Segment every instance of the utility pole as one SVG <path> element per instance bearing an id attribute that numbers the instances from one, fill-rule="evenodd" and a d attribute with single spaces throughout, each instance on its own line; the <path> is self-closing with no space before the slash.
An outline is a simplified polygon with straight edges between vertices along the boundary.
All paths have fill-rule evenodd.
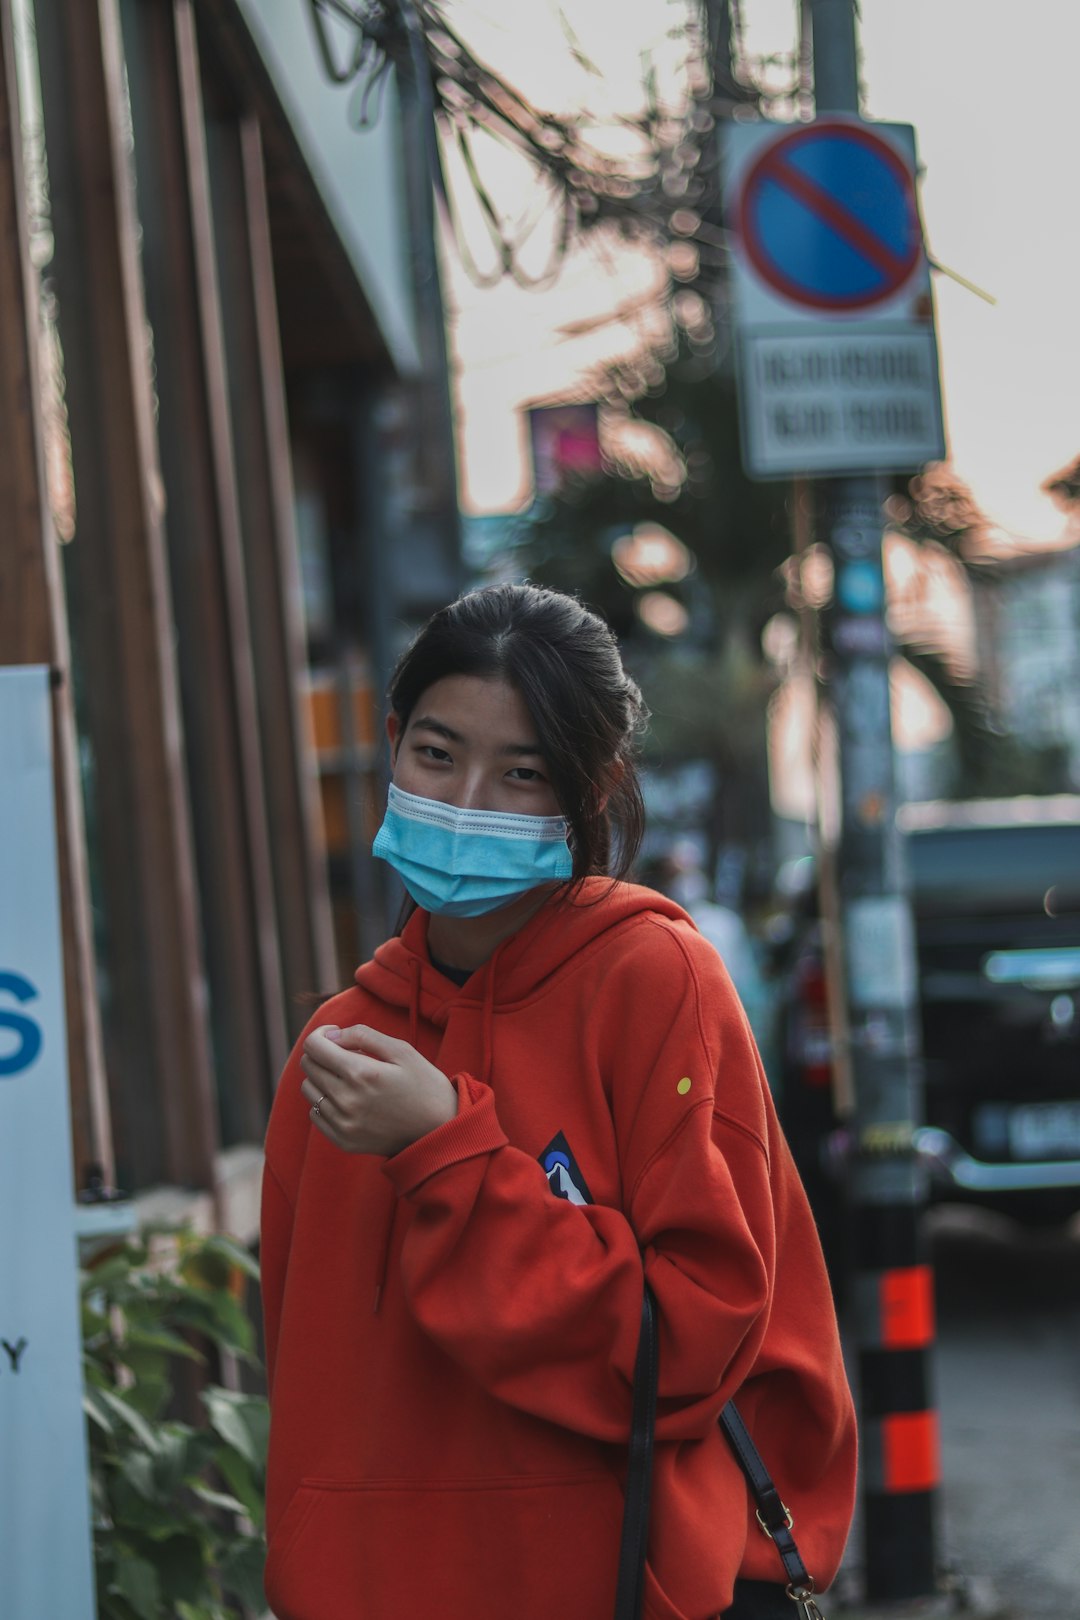
<path id="1" fill-rule="evenodd" d="M 832 553 L 835 601 L 825 620 L 825 697 L 835 717 L 839 746 L 842 819 L 836 866 L 855 1103 L 851 1186 L 855 1276 L 853 1282 L 863 1468 L 865 1588 L 871 1602 L 926 1597 L 935 1591 L 935 1519 L 939 1464 L 937 1416 L 931 1393 L 930 1349 L 933 1341 L 933 1283 L 919 1226 L 926 1195 L 925 1173 L 913 1153 L 913 1134 L 919 1119 L 921 1062 L 914 936 L 895 814 L 896 797 L 889 699 L 890 641 L 886 624 L 882 555 L 884 486 L 879 474 L 817 479 L 815 533 Z M 809 0 L 816 114 L 859 114 L 856 0 Z"/>

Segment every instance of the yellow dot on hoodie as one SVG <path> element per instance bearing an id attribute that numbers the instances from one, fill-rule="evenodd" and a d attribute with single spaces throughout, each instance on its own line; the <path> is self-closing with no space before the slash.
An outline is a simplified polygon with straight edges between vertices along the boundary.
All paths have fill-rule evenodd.
<path id="1" fill-rule="evenodd" d="M 691 1090 L 692 1080 L 688 1077 L 682 1077 L 677 1084 L 677 1090 L 679 1094 L 684 1096 Z"/>

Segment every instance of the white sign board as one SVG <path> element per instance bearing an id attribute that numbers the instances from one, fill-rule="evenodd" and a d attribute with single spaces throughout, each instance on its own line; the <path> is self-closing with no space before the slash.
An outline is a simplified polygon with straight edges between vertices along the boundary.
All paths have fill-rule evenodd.
<path id="1" fill-rule="evenodd" d="M 915 469 L 945 452 L 930 283 L 916 199 L 914 133 L 908 125 L 869 125 L 855 118 L 833 117 L 795 126 L 761 122 L 729 125 L 724 132 L 726 214 L 731 235 L 743 459 L 748 476 L 761 478 Z"/>
<path id="2" fill-rule="evenodd" d="M 92 1620 L 94 1613 L 87 1455 L 83 1409 L 75 1226 L 52 768 L 49 672 L 43 667 L 0 669 L 0 1089 L 0 1611 L 6 1620 Z"/>

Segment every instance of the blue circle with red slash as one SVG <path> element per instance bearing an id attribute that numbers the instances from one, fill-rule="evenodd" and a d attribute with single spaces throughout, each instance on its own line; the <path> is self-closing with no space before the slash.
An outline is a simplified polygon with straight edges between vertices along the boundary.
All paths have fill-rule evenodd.
<path id="1" fill-rule="evenodd" d="M 760 278 L 773 290 L 802 305 L 825 312 L 865 309 L 898 293 L 921 261 L 922 241 L 912 177 L 898 151 L 870 130 L 847 122 L 822 120 L 798 129 L 769 144 L 748 170 L 742 184 L 738 223 L 743 248 Z"/>

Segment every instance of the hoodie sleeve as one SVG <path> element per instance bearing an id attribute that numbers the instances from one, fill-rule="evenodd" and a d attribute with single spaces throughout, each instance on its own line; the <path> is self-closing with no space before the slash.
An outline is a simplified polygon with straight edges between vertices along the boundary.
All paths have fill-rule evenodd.
<path id="1" fill-rule="evenodd" d="M 299 1089 L 304 1076 L 300 1064 L 305 1037 L 321 1023 L 356 1021 L 356 994 L 350 990 L 322 1004 L 309 1020 L 294 1045 L 278 1083 L 266 1136 L 260 1206 L 260 1282 L 268 1390 L 273 1390 L 278 1341 L 294 1227 L 296 1194 L 311 1133 L 308 1106 Z"/>
<path id="2" fill-rule="evenodd" d="M 659 1304 L 661 1329 L 658 1435 L 668 1440 L 702 1437 L 754 1365 L 767 1327 L 776 1258 L 775 1205 L 770 1186 L 768 1091 L 744 1015 L 715 953 L 702 942 L 650 923 L 618 963 L 606 965 L 595 991 L 595 1026 L 606 1032 L 608 1073 L 621 1077 L 612 1099 L 625 1209 L 575 1205 L 553 1196 L 537 1160 L 509 1143 L 498 1122 L 493 1091 L 469 1075 L 455 1076 L 460 1113 L 386 1163 L 384 1172 L 415 1212 L 404 1241 L 401 1266 L 412 1310 L 425 1331 L 498 1398 L 526 1411 L 600 1440 L 621 1441 L 627 1433 L 641 1306 L 642 1262 Z M 816 1241 L 804 1199 L 797 1241 L 812 1246 Z"/>

